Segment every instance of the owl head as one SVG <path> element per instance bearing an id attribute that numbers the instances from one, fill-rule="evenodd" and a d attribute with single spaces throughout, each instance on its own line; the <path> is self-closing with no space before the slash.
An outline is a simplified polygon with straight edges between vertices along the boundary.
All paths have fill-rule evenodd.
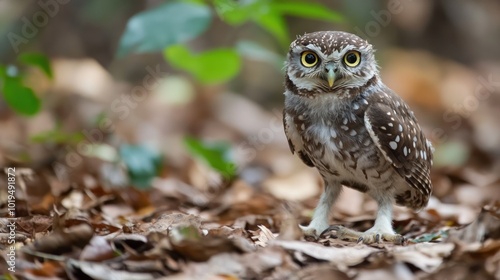
<path id="1" fill-rule="evenodd" d="M 320 32 L 309 33 L 302 36 L 292 42 L 287 58 L 286 64 L 287 82 L 291 82 L 298 90 L 309 94 L 334 93 L 341 89 L 349 89 L 361 87 L 367 84 L 372 78 L 378 74 L 378 67 L 373 55 L 374 51 L 371 44 L 357 36 L 349 33 L 334 31 L 318 31 Z"/>

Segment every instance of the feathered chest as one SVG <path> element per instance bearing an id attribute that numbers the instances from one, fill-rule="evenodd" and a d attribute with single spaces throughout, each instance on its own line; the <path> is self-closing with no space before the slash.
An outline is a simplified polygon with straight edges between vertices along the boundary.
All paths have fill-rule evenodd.
<path id="1" fill-rule="evenodd" d="M 348 169 L 351 173 L 361 166 L 364 166 L 363 161 L 378 161 L 379 155 L 377 148 L 375 147 L 365 126 L 364 119 L 364 110 L 367 103 L 363 99 L 346 104 L 331 103 L 327 104 L 316 105 L 313 110 L 310 106 L 297 106 L 290 112 L 293 119 L 293 123 L 303 145 L 303 151 L 311 160 L 318 169 L 332 171 L 340 173 L 344 170 Z"/>
<path id="2" fill-rule="evenodd" d="M 295 123 L 304 144 L 305 149 L 310 156 L 319 159 L 330 154 L 345 160 L 358 157 L 359 153 L 363 152 L 363 148 L 369 146 L 371 142 L 370 136 L 364 125 L 363 119 L 353 114 L 346 114 L 341 118 L 332 118 L 331 116 L 321 117 L 313 114 L 310 119 L 299 120 L 298 117 Z"/>
<path id="3" fill-rule="evenodd" d="M 292 98 L 291 102 L 287 102 L 285 110 L 289 112 L 293 120 L 294 125 L 306 146 L 316 147 L 320 148 L 329 145 L 335 144 L 334 150 L 351 150 L 350 147 L 362 145 L 370 136 L 366 129 L 364 122 L 364 111 L 369 102 L 362 98 L 348 102 L 336 102 L 336 100 L 314 100 L 307 102 L 295 103 Z"/>

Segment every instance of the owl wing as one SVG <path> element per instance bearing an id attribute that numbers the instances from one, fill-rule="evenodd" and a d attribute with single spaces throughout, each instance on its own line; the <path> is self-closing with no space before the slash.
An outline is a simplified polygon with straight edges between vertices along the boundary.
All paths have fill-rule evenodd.
<path id="1" fill-rule="evenodd" d="M 288 141 L 289 147 L 293 155 L 296 152 L 300 159 L 307 165 L 314 168 L 314 165 L 310 158 L 307 155 L 303 149 L 303 142 L 301 137 L 296 128 L 296 126 L 291 115 L 289 115 L 284 109 L 283 114 L 283 121 L 285 133 Z"/>
<path id="2" fill-rule="evenodd" d="M 395 169 L 406 181 L 409 185 L 419 191 L 423 196 L 429 198 L 432 187 L 430 179 L 430 170 L 432 163 L 432 146 L 423 133 L 413 113 L 402 99 L 390 90 L 386 90 L 387 93 L 375 94 L 370 101 L 364 116 L 364 123 L 372 139 L 378 148 Z"/>

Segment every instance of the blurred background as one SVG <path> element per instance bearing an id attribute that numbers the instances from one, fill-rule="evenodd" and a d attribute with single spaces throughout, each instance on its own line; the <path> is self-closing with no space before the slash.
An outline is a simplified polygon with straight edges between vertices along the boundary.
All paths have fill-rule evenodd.
<path id="1" fill-rule="evenodd" d="M 322 188 L 319 176 L 290 153 L 282 128 L 281 111 L 283 104 L 283 64 L 290 42 L 303 33 L 321 30 L 340 30 L 354 33 L 374 44 L 383 80 L 409 103 L 436 149 L 433 172 L 434 197 L 429 206 L 440 210 L 421 214 L 432 220 L 448 219 L 453 225 L 471 222 L 481 207 L 499 198 L 500 172 L 500 28 L 500 2 L 492 0 L 470 1 L 443 0 L 337 1 L 292 2 L 267 0 L 230 1 L 178 1 L 66 0 L 14 1 L 2 0 L 0 4 L 0 166 L 23 168 L 32 171 L 25 181 L 26 191 L 17 201 L 27 203 L 17 214 L 48 213 L 51 204 L 75 190 L 84 188 L 123 189 L 134 194 L 123 198 L 136 211 L 147 205 L 161 205 L 170 209 L 186 209 L 199 214 L 212 205 L 245 204 L 224 217 L 229 220 L 247 213 L 263 213 L 276 208 L 275 200 L 297 203 L 305 222 Z M 347 190 L 334 211 L 334 220 L 373 212 L 376 205 L 357 192 Z M 157 193 L 142 200 L 131 198 L 141 191 Z"/>

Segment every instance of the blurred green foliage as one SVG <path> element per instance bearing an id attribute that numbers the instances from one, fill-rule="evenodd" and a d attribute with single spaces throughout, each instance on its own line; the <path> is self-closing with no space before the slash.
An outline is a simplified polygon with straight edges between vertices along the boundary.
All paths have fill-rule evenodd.
<path id="1" fill-rule="evenodd" d="M 41 102 L 32 89 L 24 85 L 24 71 L 18 65 L 4 65 L 0 64 L 0 82 L 3 95 L 5 102 L 17 113 L 28 116 L 32 116 L 39 112 L 41 106 Z M 53 75 L 49 60 L 45 55 L 36 53 L 23 53 L 16 58 L 21 65 L 26 65 L 39 68 L 51 79 Z"/>
<path id="2" fill-rule="evenodd" d="M 281 47 L 286 48 L 291 41 L 285 19 L 287 15 L 333 22 L 338 22 L 342 20 L 341 15 L 319 4 L 306 1 L 265 0 L 248 0 L 244 1 L 224 0 L 216 0 L 212 1 L 177 1 L 165 3 L 153 9 L 139 13 L 130 19 L 120 41 L 117 53 L 118 57 L 133 53 L 155 52 L 163 50 L 165 60 L 175 68 L 188 72 L 200 82 L 206 84 L 220 83 L 228 81 L 239 73 L 240 67 L 240 54 L 237 47 L 209 50 L 194 55 L 186 45 L 188 41 L 197 37 L 207 30 L 215 13 L 222 20 L 231 26 L 236 27 L 248 22 L 256 24 L 275 37 Z M 258 46 L 257 42 L 253 42 L 253 47 Z"/>
<path id="3" fill-rule="evenodd" d="M 199 82 L 205 84 L 223 83 L 231 79 L 239 73 L 241 66 L 241 54 L 269 62 L 281 69 L 282 61 L 281 56 L 261 46 L 256 42 L 245 40 L 232 47 L 216 48 L 194 53 L 189 48 L 187 43 L 207 30 L 213 19 L 213 15 L 218 15 L 222 21 L 235 28 L 246 23 L 252 23 L 258 25 L 276 39 L 278 44 L 281 48 L 286 49 L 290 41 L 290 36 L 285 19 L 287 15 L 332 22 L 338 22 L 342 20 L 341 15 L 319 4 L 306 1 L 264 0 L 245 0 L 241 1 L 227 0 L 201 1 L 190 0 L 167 2 L 152 9 L 138 13 L 130 19 L 120 41 L 117 53 L 118 57 L 133 53 L 156 52 L 162 50 L 165 60 L 174 68 L 188 72 Z M 228 178 L 233 178 L 236 174 L 235 164 L 230 159 L 230 146 L 223 143 L 208 143 L 192 138 L 185 138 L 185 147 L 193 156 L 201 159 L 214 169 L 221 173 Z M 130 157 L 136 149 L 127 148 L 122 156 Z M 136 169 L 129 166 L 129 170 Z"/>
<path id="4" fill-rule="evenodd" d="M 24 53 L 19 55 L 18 60 L 23 63 L 27 65 L 31 65 L 32 66 L 37 67 L 45 73 L 48 77 L 52 79 L 53 77 L 52 69 L 50 63 L 50 61 L 47 56 L 44 55 L 39 53 Z"/>
<path id="5" fill-rule="evenodd" d="M 187 137 L 184 141 L 184 143 L 191 155 L 202 160 L 203 161 L 215 170 L 219 172 L 227 179 L 232 179 L 236 174 L 236 166 L 231 158 L 231 147 L 228 143 L 220 142 L 216 142 L 210 143 L 204 142 L 192 137 Z"/>
<path id="6" fill-rule="evenodd" d="M 180 0 L 165 2 L 149 10 L 140 12 L 130 18 L 122 35 L 116 52 L 117 58 L 134 53 L 162 52 L 165 60 L 174 68 L 187 72 L 202 84 L 214 84 L 227 82 L 238 74 L 241 68 L 241 55 L 271 63 L 281 69 L 283 57 L 254 41 L 248 40 L 238 41 L 235 46 L 224 46 L 193 52 L 190 48 L 189 42 L 201 35 L 209 28 L 216 15 L 231 28 L 237 28 L 244 24 L 256 24 L 273 37 L 280 48 L 286 49 L 291 40 L 285 19 L 286 15 L 333 22 L 341 21 L 342 17 L 337 13 L 319 4 L 300 0 L 291 1 L 279 0 L 245 0 L 241 1 L 229 0 Z M 0 65 L 0 85 L 6 103 L 17 113 L 28 116 L 32 116 L 38 113 L 41 107 L 41 101 L 30 87 L 25 86 L 24 81 L 25 68 L 15 65 Z M 111 156 L 113 162 L 121 162 L 127 167 L 129 178 L 132 184 L 141 187 L 148 186 L 152 178 L 158 175 L 162 162 L 162 158 L 160 153 L 142 145 L 123 145 Z M 230 157 L 231 149 L 230 145 L 225 143 L 208 143 L 192 138 L 185 138 L 185 146 L 192 156 L 200 159 L 229 179 L 236 177 L 236 167 Z M 82 133 L 66 133 L 59 126 L 53 130 L 41 133 L 32 137 L 32 141 L 38 143 L 49 143 L 73 145 L 83 140 Z M 36 53 L 23 53 L 17 57 L 18 64 L 30 67 L 37 67 L 52 80 L 53 74 L 49 60 L 45 55 Z"/>
<path id="7" fill-rule="evenodd" d="M 443 230 L 439 230 L 441 231 L 425 234 L 424 234 L 413 240 L 413 242 L 419 243 L 426 242 L 430 242 L 435 241 L 441 238 L 446 238 L 449 236 L 448 231 Z"/>
<path id="8" fill-rule="evenodd" d="M 207 29 L 212 19 L 211 11 L 208 6 L 202 4 L 182 2 L 168 2 L 153 9 L 138 13 L 129 20 L 120 41 L 117 53 L 118 57 L 131 53 L 141 53 L 158 51 L 175 44 L 184 43 L 200 34 Z"/>
<path id="9" fill-rule="evenodd" d="M 143 188 L 150 187 L 151 180 L 158 175 L 163 163 L 163 158 L 159 151 L 154 150 L 150 147 L 143 145 L 122 145 L 119 150 L 120 158 L 127 168 L 130 182 L 132 185 Z"/>
<path id="10" fill-rule="evenodd" d="M 31 88 L 24 86 L 21 77 L 14 77 L 6 75 L 2 77 L 3 83 L 3 89 L 4 99 L 9 106 L 18 113 L 29 116 L 35 115 L 40 109 L 41 105 L 40 99 L 36 96 Z"/>
<path id="11" fill-rule="evenodd" d="M 165 58 L 175 68 L 187 71 L 193 75 L 198 80 L 203 83 L 214 83 L 226 81 L 238 73 L 241 64 L 239 55 L 233 48 L 222 48 L 209 50 L 198 54 L 193 54 L 183 45 L 175 45 L 165 49 L 164 54 Z"/>
<path id="12" fill-rule="evenodd" d="M 307 1 L 263 0 L 240 1 L 230 0 L 215 0 L 214 5 L 218 15 L 227 23 L 232 25 L 237 26 L 249 21 L 257 24 L 277 38 L 280 44 L 286 47 L 290 41 L 289 34 L 285 19 L 286 15 L 296 16 L 306 18 L 336 22 L 343 20 L 340 14 L 330 10 L 324 6 L 313 2 Z"/>
<path id="13" fill-rule="evenodd" d="M 31 137 L 31 141 L 38 143 L 43 143 L 66 144 L 76 144 L 81 141 L 85 139 L 83 134 L 81 132 L 71 133 L 66 132 L 62 130 L 62 129 L 59 125 L 57 128 L 39 133 Z"/>

